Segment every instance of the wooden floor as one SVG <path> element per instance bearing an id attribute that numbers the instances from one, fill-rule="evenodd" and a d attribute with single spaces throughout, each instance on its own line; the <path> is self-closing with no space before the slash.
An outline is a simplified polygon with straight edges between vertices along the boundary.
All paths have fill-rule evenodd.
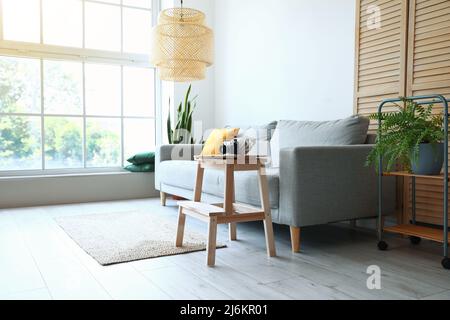
<path id="1" fill-rule="evenodd" d="M 305 228 L 303 232 L 303 253 L 295 254 L 290 253 L 289 232 L 287 227 L 275 226 L 275 234 L 278 257 L 270 259 L 266 257 L 264 235 L 261 223 L 242 224 L 238 226 L 238 242 L 228 243 L 228 248 L 217 250 L 216 268 L 205 267 L 205 252 L 195 253 L 140 261 L 105 267 L 101 266 L 76 245 L 56 224 L 52 218 L 59 216 L 142 210 L 150 214 L 167 216 L 176 223 L 177 210 L 172 201 L 167 208 L 160 207 L 158 199 L 126 201 L 0 210 L 0 299 L 450 299 L 450 271 L 443 270 L 440 265 L 441 251 L 437 244 L 425 241 L 419 247 L 414 247 L 405 239 L 389 236 L 390 251 L 384 252 L 377 251 L 375 233 L 365 229 L 352 229 L 343 225 L 333 225 Z M 366 285 L 367 275 L 366 270 L 369 265 L 378 265 L 382 271 L 382 290 L 369 290 Z M 205 233 L 207 226 L 188 218 L 186 227 Z M 227 228 L 220 226 L 218 240 L 227 242 Z"/>

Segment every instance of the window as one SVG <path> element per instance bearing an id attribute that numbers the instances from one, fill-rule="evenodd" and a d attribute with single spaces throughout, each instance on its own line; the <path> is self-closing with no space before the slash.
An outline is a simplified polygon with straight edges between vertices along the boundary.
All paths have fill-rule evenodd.
<path id="1" fill-rule="evenodd" d="M 152 4 L 159 2 L 154 0 L 98 0 L 2 0 L 0 39 L 0 173 L 51 170 L 55 171 L 102 170 L 124 166 L 128 157 L 136 153 L 154 149 L 156 142 L 156 123 L 155 100 L 156 94 L 155 71 L 149 64 L 148 54 L 152 21 Z"/>
<path id="2" fill-rule="evenodd" d="M 87 2 L 85 5 L 85 19 L 86 35 L 85 40 L 87 48 L 107 50 L 116 51 L 120 51 L 121 47 L 121 9 L 119 6 L 107 5 L 99 3 L 93 3 Z"/>
<path id="3" fill-rule="evenodd" d="M 43 42 L 47 44 L 75 47 L 82 47 L 83 39 L 83 28 L 82 23 L 83 19 L 82 6 L 82 1 L 76 0 L 42 0 L 43 10 Z"/>
<path id="4" fill-rule="evenodd" d="M 11 40 L 33 42 L 38 43 L 40 40 L 40 0 L 3 0 L 2 4 L 3 14 L 2 18 L 3 20 L 3 33 L 4 39 Z M 26 7 L 26 10 L 22 9 Z"/>

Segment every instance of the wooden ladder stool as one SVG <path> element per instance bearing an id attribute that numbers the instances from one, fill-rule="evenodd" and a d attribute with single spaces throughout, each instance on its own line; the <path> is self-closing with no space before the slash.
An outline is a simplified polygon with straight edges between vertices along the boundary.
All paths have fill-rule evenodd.
<path id="1" fill-rule="evenodd" d="M 267 250 L 268 257 L 274 257 L 276 252 L 273 234 L 273 230 L 268 190 L 268 186 L 264 164 L 267 158 L 259 157 L 244 156 L 239 157 L 231 156 L 199 156 L 195 158 L 197 162 L 197 168 L 196 181 L 194 191 L 194 201 L 179 201 L 178 225 L 176 239 L 176 246 L 180 248 L 183 244 L 183 240 L 186 216 L 187 215 L 208 223 L 207 266 L 215 266 L 215 256 L 218 224 L 229 224 L 229 237 L 232 241 L 237 239 L 236 223 L 255 221 L 263 221 L 264 225 Z M 250 171 L 255 169 L 258 173 L 258 179 L 262 208 L 258 208 L 248 205 L 235 203 L 234 184 L 234 171 Z M 207 204 L 201 202 L 202 187 L 205 168 L 224 170 L 225 174 L 224 191 L 224 203 L 216 204 Z"/>

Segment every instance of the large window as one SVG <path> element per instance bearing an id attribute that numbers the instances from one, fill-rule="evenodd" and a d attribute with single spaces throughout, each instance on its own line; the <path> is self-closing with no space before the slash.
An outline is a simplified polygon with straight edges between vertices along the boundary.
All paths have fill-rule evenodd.
<path id="1" fill-rule="evenodd" d="M 89 169 L 122 167 L 129 156 L 135 153 L 154 149 L 156 126 L 155 98 L 156 94 L 155 72 L 148 61 L 152 20 L 152 4 L 156 0 L 0 0 L 1 9 L 0 48 L 0 171 Z"/>

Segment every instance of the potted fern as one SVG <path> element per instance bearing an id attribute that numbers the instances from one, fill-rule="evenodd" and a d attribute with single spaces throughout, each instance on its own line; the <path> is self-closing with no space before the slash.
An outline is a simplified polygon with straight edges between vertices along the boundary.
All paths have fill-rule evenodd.
<path id="1" fill-rule="evenodd" d="M 375 163 L 378 167 L 378 160 L 381 155 L 384 162 L 385 170 L 390 171 L 398 164 L 411 173 L 423 175 L 436 175 L 440 174 L 443 164 L 444 154 L 444 145 L 442 142 L 444 138 L 444 132 L 442 122 L 442 115 L 432 115 L 432 104 L 426 107 L 405 98 L 402 106 L 396 104 L 399 110 L 398 112 L 373 114 L 369 117 L 373 120 L 381 120 L 380 134 L 378 136 L 375 146 L 369 155 L 367 161 L 368 165 Z"/>
<path id="2" fill-rule="evenodd" d="M 170 106 L 169 108 L 169 113 L 167 121 L 167 131 L 169 144 L 178 144 L 182 143 L 187 144 L 193 144 L 194 140 L 191 132 L 192 128 L 192 119 L 193 113 L 196 107 L 196 96 L 190 100 L 190 96 L 192 85 L 190 85 L 186 93 L 184 100 L 179 105 L 176 111 L 177 111 L 176 123 L 174 128 L 172 128 L 170 112 Z M 170 99 L 168 104 L 170 105 Z"/>

